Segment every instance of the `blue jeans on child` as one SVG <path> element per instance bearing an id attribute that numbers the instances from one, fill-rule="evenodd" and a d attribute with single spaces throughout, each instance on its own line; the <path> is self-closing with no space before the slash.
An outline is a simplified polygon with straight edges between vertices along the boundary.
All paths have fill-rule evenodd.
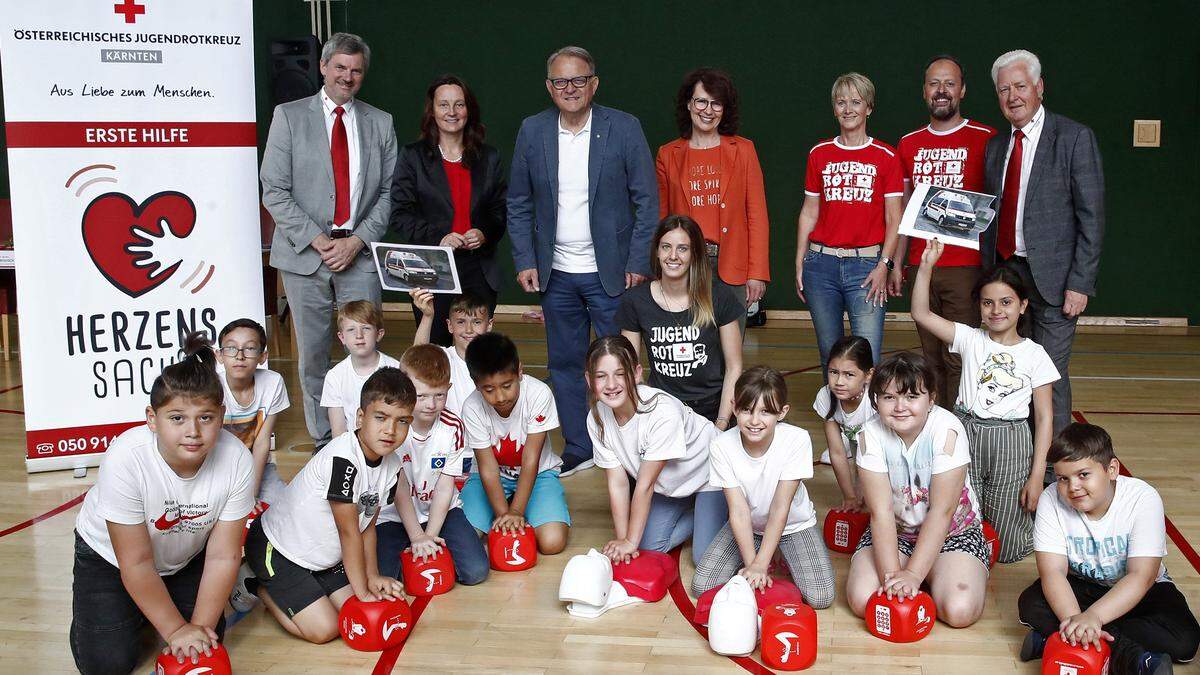
<path id="1" fill-rule="evenodd" d="M 727 502 L 723 490 L 703 491 L 687 497 L 671 497 L 654 493 L 639 548 L 653 551 L 668 552 L 691 539 L 693 563 L 697 564 L 712 541 L 728 520 Z"/>
<path id="2" fill-rule="evenodd" d="M 885 308 L 866 302 L 868 289 L 861 286 L 878 264 L 879 257 L 840 257 L 810 250 L 804 255 L 802 276 L 803 290 L 814 326 L 823 369 L 827 366 L 829 352 L 835 342 L 843 336 L 843 312 L 849 315 L 851 334 L 865 338 L 871 343 L 874 360 L 877 366 L 881 357 Z"/>
<path id="3" fill-rule="evenodd" d="M 449 510 L 439 534 L 445 541 L 453 560 L 457 582 L 466 585 L 475 585 L 485 580 L 489 572 L 489 560 L 484 546 L 478 535 L 465 516 L 461 508 L 454 508 Z M 402 522 L 377 523 L 376 529 L 378 565 L 381 574 L 400 579 L 400 554 L 412 544 Z"/>
<path id="4" fill-rule="evenodd" d="M 525 511 L 525 521 L 534 528 L 550 522 L 563 522 L 570 526 L 571 522 L 565 498 L 565 492 L 559 479 L 559 469 L 551 469 L 539 473 L 536 478 Z M 496 516 L 493 511 L 478 473 L 472 473 L 461 491 L 462 511 L 475 529 L 484 532 L 489 530 Z M 518 482 L 501 476 L 500 481 L 506 500 L 511 500 Z"/>

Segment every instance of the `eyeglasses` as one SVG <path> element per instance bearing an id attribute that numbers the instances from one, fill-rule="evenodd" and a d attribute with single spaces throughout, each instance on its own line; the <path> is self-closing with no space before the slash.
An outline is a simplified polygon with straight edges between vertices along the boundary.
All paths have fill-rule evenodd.
<path id="1" fill-rule="evenodd" d="M 219 349 L 223 356 L 230 358 L 235 358 L 240 354 L 249 359 L 255 359 L 265 351 L 259 347 L 242 347 L 226 346 Z"/>
<path id="2" fill-rule="evenodd" d="M 712 112 L 719 112 L 723 111 L 724 106 L 723 102 L 701 98 L 694 98 L 690 101 L 695 110 L 700 111 L 706 110 L 711 106 Z"/>
<path id="3" fill-rule="evenodd" d="M 583 88 L 595 75 L 592 74 L 570 78 L 548 78 L 547 80 L 555 90 L 565 90 L 569 84 L 576 88 Z"/>

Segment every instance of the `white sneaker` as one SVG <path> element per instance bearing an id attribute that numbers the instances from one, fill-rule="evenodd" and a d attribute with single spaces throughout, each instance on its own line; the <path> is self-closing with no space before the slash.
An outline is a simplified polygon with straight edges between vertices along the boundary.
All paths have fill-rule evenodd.
<path id="1" fill-rule="evenodd" d="M 254 574 L 247 563 L 243 563 L 239 569 L 237 580 L 232 590 L 229 600 L 231 606 L 238 612 L 248 612 L 254 608 L 259 601 L 259 598 L 248 590 L 246 583 L 246 578 L 254 578 Z"/>
<path id="2" fill-rule="evenodd" d="M 826 448 L 821 455 L 819 460 L 820 464 L 831 465 L 830 455 L 830 451 Z"/>

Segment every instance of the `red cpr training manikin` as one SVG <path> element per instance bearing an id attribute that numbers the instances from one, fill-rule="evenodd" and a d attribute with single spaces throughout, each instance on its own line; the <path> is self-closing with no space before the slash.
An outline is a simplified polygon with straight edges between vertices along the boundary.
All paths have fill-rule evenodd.
<path id="1" fill-rule="evenodd" d="M 639 551 L 639 556 L 628 563 L 613 565 L 607 557 L 592 548 L 587 554 L 574 556 L 568 563 L 560 580 L 559 600 L 570 603 L 567 611 L 573 616 L 584 618 L 595 618 L 614 608 L 641 602 L 656 602 L 665 596 L 669 588 L 678 578 L 678 568 L 668 554 L 650 551 Z"/>
<path id="2" fill-rule="evenodd" d="M 413 556 L 411 550 L 401 554 L 401 568 L 405 592 L 413 596 L 431 596 L 443 594 L 452 589 L 455 583 L 455 574 L 453 562 L 448 547 L 443 547 L 437 556 L 422 561 Z"/>
<path id="3" fill-rule="evenodd" d="M 760 616 L 766 608 L 778 604 L 786 604 L 791 603 L 800 604 L 804 602 L 801 591 L 788 579 L 774 578 L 771 586 L 754 592 L 754 596 Z M 716 587 L 702 594 L 697 600 L 693 621 L 701 625 L 708 625 L 711 608 L 714 598 L 722 587 Z"/>
<path id="4" fill-rule="evenodd" d="M 1043 652 L 1041 672 L 1045 675 L 1061 675 L 1066 672 L 1075 675 L 1106 675 L 1109 671 L 1109 661 L 1111 654 L 1111 649 L 1108 643 L 1102 641 L 1099 651 L 1093 645 L 1085 650 L 1082 644 L 1075 646 L 1063 641 L 1059 632 L 1055 632 L 1048 638 Z"/>
<path id="5" fill-rule="evenodd" d="M 868 631 L 875 636 L 887 641 L 899 643 L 914 642 L 927 637 L 930 633 L 936 620 L 936 609 L 932 598 L 922 590 L 913 598 L 902 599 L 898 596 L 889 599 L 886 595 L 872 595 L 865 608 L 864 615 Z"/>
<path id="6" fill-rule="evenodd" d="M 401 599 L 372 602 L 365 602 L 352 595 L 345 602 L 339 613 L 339 628 L 343 641 L 352 648 L 359 651 L 381 651 L 403 642 L 411 630 L 413 622 L 410 608 L 407 602 Z"/>
<path id="7" fill-rule="evenodd" d="M 764 665 L 775 670 L 792 671 L 806 669 L 814 663 L 817 657 L 817 644 L 818 622 L 816 612 L 807 604 L 788 603 L 768 606 L 762 610 L 761 641 L 761 654 Z"/>
<path id="8" fill-rule="evenodd" d="M 159 656 L 156 663 L 155 675 L 188 675 L 193 673 L 207 675 L 231 675 L 232 671 L 231 664 L 228 654 L 222 645 L 218 645 L 215 649 L 211 650 L 212 656 L 206 658 L 203 654 L 198 658 L 199 663 L 193 664 L 190 658 L 186 658 L 183 664 L 179 664 L 175 656 L 168 654 Z"/>
<path id="9" fill-rule="evenodd" d="M 488 537 L 488 548 L 489 560 L 491 568 L 498 571 L 509 572 L 519 571 L 531 568 L 537 563 L 537 547 L 534 528 L 527 526 L 523 532 L 503 533 L 496 530 L 489 530 Z"/>

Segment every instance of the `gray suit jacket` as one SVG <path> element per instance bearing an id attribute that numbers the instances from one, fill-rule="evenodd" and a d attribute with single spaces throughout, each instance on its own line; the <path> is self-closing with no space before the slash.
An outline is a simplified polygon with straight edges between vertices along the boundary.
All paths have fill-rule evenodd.
<path id="1" fill-rule="evenodd" d="M 276 106 L 260 170 L 264 204 L 276 223 L 269 262 L 277 269 L 303 275 L 313 274 L 323 262 L 311 243 L 320 234 L 328 234 L 331 229 L 335 203 L 330 146 L 319 92 L 314 96 Z M 367 244 L 354 263 L 361 271 L 373 271 L 370 244 L 381 239 L 387 231 L 391 207 L 390 192 L 397 151 L 397 143 L 391 115 L 356 99 L 354 109 L 357 120 L 360 159 L 358 181 L 362 187 L 357 212 L 351 215 L 354 234 Z"/>
<path id="2" fill-rule="evenodd" d="M 1098 144 L 1090 128 L 1047 110 L 1024 197 L 1023 232 L 1028 260 L 1038 291 L 1051 305 L 1062 305 L 1066 289 L 1090 296 L 1095 296 L 1104 225 L 1104 180 Z M 1005 158 L 1012 133 L 998 133 L 987 144 L 985 192 L 1000 196 L 1005 171 Z M 996 227 L 989 227 L 981 238 L 982 261 L 985 268 L 996 263 Z"/>

